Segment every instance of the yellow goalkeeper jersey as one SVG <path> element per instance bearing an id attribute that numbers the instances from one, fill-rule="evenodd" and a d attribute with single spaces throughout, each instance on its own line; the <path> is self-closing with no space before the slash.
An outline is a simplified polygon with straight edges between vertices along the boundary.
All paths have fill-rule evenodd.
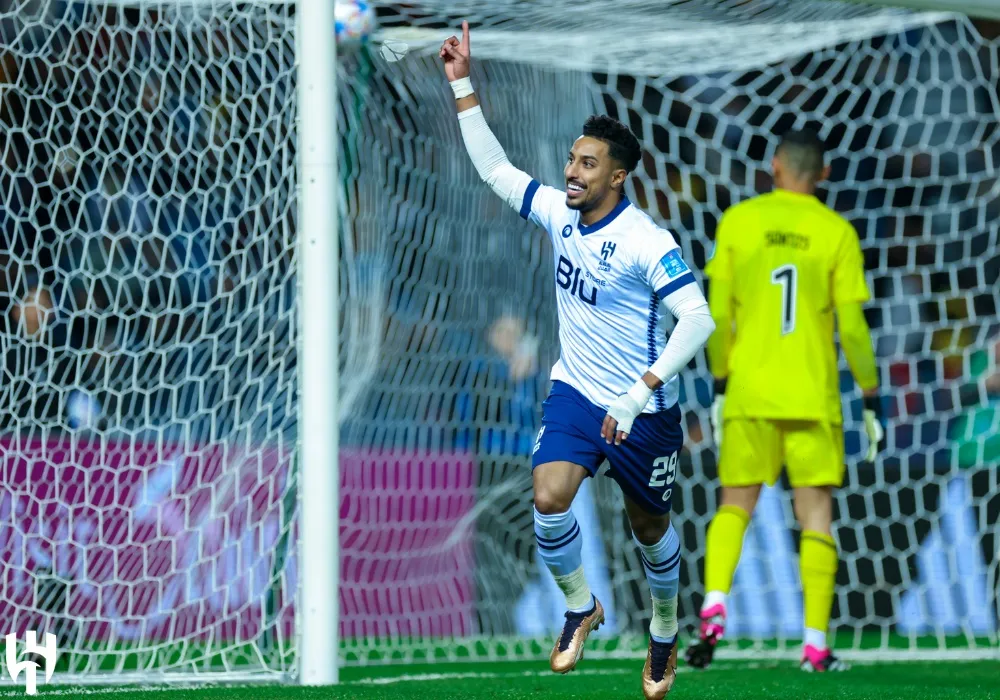
<path id="1" fill-rule="evenodd" d="M 777 190 L 728 208 L 718 226 L 714 254 L 705 268 L 714 288 L 728 292 L 729 302 L 713 299 L 713 309 L 721 301 L 734 331 L 726 368 L 712 367 L 715 374 L 728 377 L 724 414 L 726 418 L 744 417 L 842 422 L 836 347 L 834 341 L 834 311 L 838 305 L 869 300 L 858 236 L 851 223 L 810 195 Z"/>

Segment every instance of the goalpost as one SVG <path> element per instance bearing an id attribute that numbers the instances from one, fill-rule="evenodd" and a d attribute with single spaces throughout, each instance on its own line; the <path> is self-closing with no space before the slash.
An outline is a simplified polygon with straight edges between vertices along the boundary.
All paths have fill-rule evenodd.
<path id="1" fill-rule="evenodd" d="M 339 213 L 337 185 L 336 44 L 330 36 L 334 21 L 334 4 L 326 0 L 298 0 L 297 75 L 299 93 L 299 226 L 296 237 L 300 279 L 299 296 L 300 339 L 297 349 L 300 357 L 298 418 L 300 454 L 301 587 L 299 601 L 299 682 L 304 685 L 326 685 L 338 682 L 339 536 L 339 325 Z"/>
<path id="2" fill-rule="evenodd" d="M 0 15 L 0 117 L 3 127 L 0 292 L 8 301 L 0 401 L 0 616 L 20 638 L 27 629 L 56 633 L 62 655 L 55 683 L 256 680 L 335 683 L 338 665 L 545 657 L 562 612 L 551 583 L 534 560 L 528 464 L 549 368 L 558 351 L 548 243 L 479 182 L 462 146 L 435 49 L 464 16 L 473 22 L 474 80 L 488 118 L 515 165 L 558 185 L 566 148 L 588 113 L 607 112 L 629 123 L 644 144 L 643 163 L 627 184 L 630 199 L 675 233 L 692 268 L 703 269 L 723 209 L 770 186 L 767 167 L 777 133 L 796 124 L 815 123 L 830 144 L 834 175 L 822 196 L 860 230 L 873 297 L 869 310 L 889 409 L 888 447 L 873 466 L 859 462 L 858 394 L 844 376 L 848 477 L 838 498 L 841 563 L 834 626 L 848 656 L 997 656 L 998 430 L 992 348 L 1000 328 L 997 46 L 964 17 L 827 1 L 619 2 L 538 2 L 447 0 L 379 2 L 381 30 L 374 43 L 336 55 L 331 2 L 205 0 L 34 2 Z M 731 632 L 757 654 L 787 654 L 800 635 L 796 549 L 788 493 L 768 490 L 750 531 L 734 594 Z M 602 477 L 588 482 L 576 506 L 591 584 L 608 608 L 608 622 L 587 654 L 641 654 L 647 620 L 645 582 L 614 488 Z M 705 529 L 715 507 L 715 451 L 708 428 L 709 374 L 701 357 L 681 376 L 687 443 L 676 490 L 676 518 L 685 548 L 680 607 L 682 635 L 695 626 Z M 377 41 L 389 38 L 409 44 L 410 54 L 395 64 L 380 58 Z"/>

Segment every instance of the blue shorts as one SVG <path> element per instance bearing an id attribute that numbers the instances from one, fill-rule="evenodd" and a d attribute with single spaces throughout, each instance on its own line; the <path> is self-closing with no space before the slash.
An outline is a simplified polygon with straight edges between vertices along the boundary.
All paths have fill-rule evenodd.
<path id="1" fill-rule="evenodd" d="M 621 445 L 607 444 L 600 434 L 606 411 L 588 401 L 580 392 L 564 382 L 555 381 L 548 397 L 543 404 L 543 421 L 534 446 L 532 467 L 555 461 L 567 461 L 581 466 L 593 477 L 606 458 L 610 464 L 606 475 L 615 479 L 624 494 L 646 512 L 659 515 L 670 512 L 673 483 L 677 474 L 677 463 L 683 440 L 680 409 L 677 404 L 664 411 L 637 416 L 632 431 Z"/>

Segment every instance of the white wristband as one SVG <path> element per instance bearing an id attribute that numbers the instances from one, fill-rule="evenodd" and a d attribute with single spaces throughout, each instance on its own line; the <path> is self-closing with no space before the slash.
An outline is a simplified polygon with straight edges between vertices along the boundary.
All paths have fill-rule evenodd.
<path id="1" fill-rule="evenodd" d="M 640 378 L 626 393 L 639 407 L 640 412 L 643 410 L 653 394 L 653 390 L 649 388 L 647 384 Z"/>
<path id="2" fill-rule="evenodd" d="M 453 91 L 456 100 L 470 95 L 474 93 L 470 77 L 465 77 L 452 81 L 449 83 Z"/>

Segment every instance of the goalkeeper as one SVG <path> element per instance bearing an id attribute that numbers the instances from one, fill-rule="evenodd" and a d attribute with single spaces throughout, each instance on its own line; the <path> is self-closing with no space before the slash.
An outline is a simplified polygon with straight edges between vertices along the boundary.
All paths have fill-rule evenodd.
<path id="1" fill-rule="evenodd" d="M 805 616 L 805 630 L 801 669 L 812 671 L 844 670 L 846 666 L 829 651 L 827 640 L 838 560 L 836 545 L 831 535 L 833 489 L 843 484 L 844 452 L 834 319 L 836 313 L 841 345 L 855 379 L 863 390 L 865 427 L 868 438 L 867 461 L 873 460 L 883 434 L 878 412 L 876 363 L 862 304 L 869 299 L 858 236 L 850 223 L 815 198 L 815 185 L 829 175 L 822 143 L 814 131 L 792 131 L 783 138 L 772 162 L 775 190 L 728 209 L 718 225 L 714 255 L 705 268 L 710 281 L 709 302 L 716 329 L 708 343 L 709 362 L 715 379 L 715 399 L 712 409 L 713 432 L 720 451 L 721 504 L 707 532 L 705 568 L 706 595 L 702 609 L 700 639 L 686 651 L 690 665 L 707 667 L 725 627 L 727 598 L 741 552 L 743 538 L 763 484 L 774 485 L 784 463 L 794 494 L 794 511 L 801 527 L 800 564 Z"/>

